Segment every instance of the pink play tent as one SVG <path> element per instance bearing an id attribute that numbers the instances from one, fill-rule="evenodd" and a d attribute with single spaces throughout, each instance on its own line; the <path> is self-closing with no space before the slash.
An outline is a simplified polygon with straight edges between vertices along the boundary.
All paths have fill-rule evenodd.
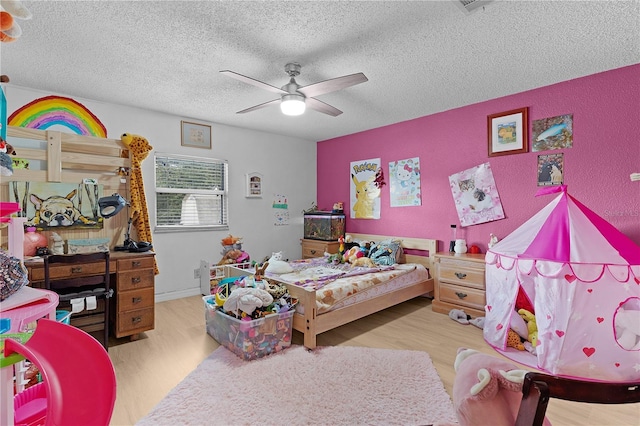
<path id="1" fill-rule="evenodd" d="M 550 373 L 565 376 L 611 381 L 640 381 L 640 247 L 606 221 L 587 208 L 566 192 L 565 185 L 541 190 L 538 195 L 561 192 L 554 200 L 516 230 L 488 250 L 486 257 L 486 314 L 483 334 L 486 341 L 500 352 L 515 360 Z M 534 310 L 538 329 L 538 345 L 533 354 L 506 347 L 507 334 L 512 314 L 516 315 L 516 299 L 529 301 Z"/>

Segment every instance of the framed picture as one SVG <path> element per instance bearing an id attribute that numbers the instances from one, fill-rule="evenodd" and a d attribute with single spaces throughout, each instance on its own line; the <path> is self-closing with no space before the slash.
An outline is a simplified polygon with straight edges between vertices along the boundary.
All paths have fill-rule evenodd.
<path id="1" fill-rule="evenodd" d="M 181 121 L 181 146 L 211 149 L 211 126 L 207 125 L 189 122 L 185 121 Z"/>
<path id="2" fill-rule="evenodd" d="M 565 167 L 563 153 L 557 153 L 559 154 L 538 155 L 537 166 L 537 186 L 545 186 L 562 185 L 564 182 L 564 171 Z"/>
<path id="3" fill-rule="evenodd" d="M 255 172 L 246 174 L 246 191 L 245 198 L 261 198 L 263 191 L 263 179 L 262 174 Z"/>
<path id="4" fill-rule="evenodd" d="M 488 116 L 488 156 L 490 157 L 528 152 L 528 107 L 522 108 L 500 113 L 494 114 Z"/>

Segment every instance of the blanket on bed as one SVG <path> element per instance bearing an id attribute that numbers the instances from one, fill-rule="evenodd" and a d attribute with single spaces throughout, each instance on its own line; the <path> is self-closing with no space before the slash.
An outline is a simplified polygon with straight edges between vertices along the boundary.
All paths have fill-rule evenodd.
<path id="1" fill-rule="evenodd" d="M 319 289 L 331 282 L 339 278 L 355 276 L 388 270 L 393 270 L 395 266 L 379 266 L 375 268 L 371 268 L 356 266 L 355 267 L 349 264 L 334 264 L 330 263 L 327 256 L 321 257 L 294 261 L 289 263 L 293 270 L 291 273 L 283 274 L 266 273 L 266 278 L 272 278 L 285 283 L 307 288 Z"/>

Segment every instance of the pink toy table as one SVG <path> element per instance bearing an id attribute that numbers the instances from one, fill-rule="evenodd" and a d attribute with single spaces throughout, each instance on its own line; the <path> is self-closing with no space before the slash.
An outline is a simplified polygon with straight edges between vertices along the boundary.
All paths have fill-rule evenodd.
<path id="1" fill-rule="evenodd" d="M 0 304 L 0 318 L 11 318 L 11 327 L 8 333 L 21 333 L 27 325 L 43 317 L 55 320 L 56 316 L 55 312 L 59 299 L 58 294 L 51 291 L 24 287 L 1 303 Z M 23 360 L 21 356 L 15 354 L 5 358 L 3 352 L 0 356 L 0 425 L 14 425 L 14 412 L 13 365 Z M 30 336 L 24 336 L 25 340 Z"/>

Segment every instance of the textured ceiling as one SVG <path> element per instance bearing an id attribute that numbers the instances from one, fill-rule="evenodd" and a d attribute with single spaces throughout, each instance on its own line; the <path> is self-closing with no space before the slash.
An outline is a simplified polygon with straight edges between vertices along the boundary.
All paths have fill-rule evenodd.
<path id="1" fill-rule="evenodd" d="M 159 111 L 191 119 L 220 123 L 317 141 L 395 123 L 510 94 L 640 62 L 640 1 L 496 1 L 473 13 L 465 13 L 453 0 L 431 1 L 306 1 L 302 2 L 268 1 L 23 1 L 33 14 L 32 20 L 18 21 L 24 33 L 16 42 L 0 45 L 0 72 L 10 76 L 12 84 L 48 92 Z M 288 82 L 283 65 L 294 60 L 303 66 L 297 83 L 303 85 L 362 71 L 370 81 L 317 98 L 345 112 L 336 118 L 310 110 L 300 117 L 282 116 L 277 105 L 242 115 L 234 112 L 274 99 L 277 95 L 219 74 L 225 68 L 279 87 Z"/>

